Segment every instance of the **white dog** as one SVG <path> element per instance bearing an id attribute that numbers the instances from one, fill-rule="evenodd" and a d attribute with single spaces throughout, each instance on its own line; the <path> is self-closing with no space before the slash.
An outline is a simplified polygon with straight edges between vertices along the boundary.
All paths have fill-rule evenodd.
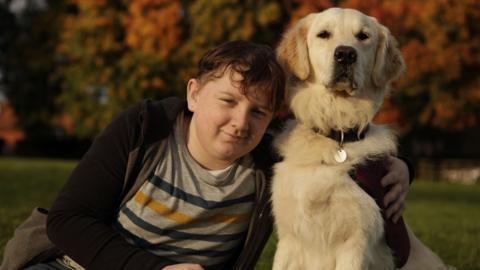
<path id="1" fill-rule="evenodd" d="M 388 128 L 372 124 L 372 119 L 379 108 L 392 80 L 396 79 L 404 70 L 404 62 L 394 39 L 386 27 L 381 25 L 373 18 L 351 9 L 332 8 L 320 13 L 312 14 L 302 19 L 287 33 L 277 49 L 279 59 L 289 78 L 289 105 L 296 119 L 286 124 L 286 128 L 275 141 L 275 145 L 283 160 L 275 166 L 272 188 L 273 211 L 279 239 L 274 260 L 274 270 L 338 270 L 395 269 L 394 258 L 386 240 L 381 210 L 373 198 L 366 193 L 352 178 L 355 169 L 364 166 L 368 172 L 370 163 L 380 164 L 387 155 L 396 154 L 396 138 Z M 448 269 L 439 258 L 426 247 L 407 228 L 410 247 L 407 263 L 401 268 L 422 270 Z"/>

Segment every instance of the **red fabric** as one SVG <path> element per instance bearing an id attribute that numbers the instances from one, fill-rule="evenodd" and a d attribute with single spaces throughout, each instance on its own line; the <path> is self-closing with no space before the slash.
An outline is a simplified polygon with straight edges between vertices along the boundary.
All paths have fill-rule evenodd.
<path id="1" fill-rule="evenodd" d="M 382 202 L 388 189 L 381 185 L 381 179 L 387 172 L 387 167 L 386 158 L 383 159 L 371 160 L 364 164 L 356 167 L 354 177 L 357 183 L 373 198 L 374 198 L 377 204 L 382 210 L 382 215 L 384 220 L 384 224 L 387 244 L 392 250 L 395 260 L 395 264 L 397 268 L 404 266 L 408 259 L 410 248 L 410 244 L 405 224 L 403 218 L 401 218 L 394 224 L 392 220 L 385 217 L 385 210 L 386 208 Z"/>

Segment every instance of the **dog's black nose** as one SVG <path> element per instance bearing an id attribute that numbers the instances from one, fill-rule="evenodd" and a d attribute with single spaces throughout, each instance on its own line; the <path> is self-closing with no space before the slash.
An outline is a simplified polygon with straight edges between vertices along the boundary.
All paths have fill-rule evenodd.
<path id="1" fill-rule="evenodd" d="M 335 50 L 334 54 L 334 58 L 337 63 L 342 64 L 351 64 L 355 63 L 357 58 L 357 54 L 354 48 L 349 46 L 338 46 Z"/>

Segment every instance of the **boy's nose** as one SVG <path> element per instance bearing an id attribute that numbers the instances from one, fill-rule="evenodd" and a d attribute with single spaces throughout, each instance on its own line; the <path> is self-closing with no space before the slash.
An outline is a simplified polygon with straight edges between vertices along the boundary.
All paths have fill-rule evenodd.
<path id="1" fill-rule="evenodd" d="M 241 136 L 245 135 L 245 132 L 247 132 L 249 128 L 249 118 L 248 111 L 239 109 L 234 114 L 232 118 L 232 125 L 236 128 L 237 136 Z"/>

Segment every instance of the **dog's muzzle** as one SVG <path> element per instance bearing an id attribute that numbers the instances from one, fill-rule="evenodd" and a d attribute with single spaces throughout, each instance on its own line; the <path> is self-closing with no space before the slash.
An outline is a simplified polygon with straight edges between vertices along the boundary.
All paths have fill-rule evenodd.
<path id="1" fill-rule="evenodd" d="M 357 84 L 354 77 L 354 65 L 357 60 L 357 52 L 353 47 L 349 46 L 339 46 L 335 49 L 334 56 L 334 68 L 333 77 L 329 87 L 337 91 L 344 91 L 353 96 L 357 88 Z"/>

